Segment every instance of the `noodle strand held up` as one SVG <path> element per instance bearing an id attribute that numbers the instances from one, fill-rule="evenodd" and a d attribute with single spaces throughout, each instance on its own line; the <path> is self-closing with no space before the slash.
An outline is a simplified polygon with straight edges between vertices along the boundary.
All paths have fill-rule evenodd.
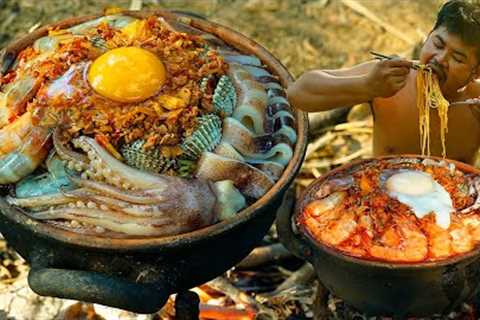
<path id="1" fill-rule="evenodd" d="M 438 109 L 438 113 L 440 120 L 440 134 L 442 146 L 442 155 L 444 159 L 446 156 L 446 134 L 448 130 L 448 111 L 449 103 L 442 95 L 438 81 L 433 75 L 431 69 L 424 65 L 421 65 L 417 73 L 416 81 L 417 89 L 417 105 L 419 113 L 420 144 L 422 155 L 430 155 L 430 108 L 434 109 Z"/>

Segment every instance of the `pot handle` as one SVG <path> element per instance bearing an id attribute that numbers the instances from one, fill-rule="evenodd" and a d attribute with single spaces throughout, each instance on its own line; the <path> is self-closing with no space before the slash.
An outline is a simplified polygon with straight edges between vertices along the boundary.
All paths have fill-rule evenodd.
<path id="1" fill-rule="evenodd" d="M 61 298 L 71 299 L 101 304 L 119 308 L 139 313 L 153 313 L 158 311 L 166 302 L 170 294 L 168 290 L 163 289 L 156 284 L 145 284 L 135 283 L 118 277 L 105 275 L 100 273 L 83 271 L 52 268 L 34 268 L 29 271 L 28 279 L 29 285 L 33 291 L 42 296 L 53 296 Z"/>
<path id="2" fill-rule="evenodd" d="M 294 233 L 292 223 L 292 217 L 294 213 L 295 203 L 295 192 L 293 188 L 290 188 L 285 194 L 282 204 L 277 212 L 276 221 L 276 227 L 279 235 L 279 239 L 286 248 L 299 258 L 309 260 L 312 255 L 312 251 L 308 243 L 298 235 Z"/>

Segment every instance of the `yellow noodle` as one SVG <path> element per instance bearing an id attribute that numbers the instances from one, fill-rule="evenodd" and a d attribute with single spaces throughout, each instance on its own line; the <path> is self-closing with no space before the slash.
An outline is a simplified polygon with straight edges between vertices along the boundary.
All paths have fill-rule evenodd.
<path id="1" fill-rule="evenodd" d="M 417 73 L 416 81 L 417 89 L 417 106 L 419 114 L 420 143 L 422 155 L 430 155 L 430 109 L 437 109 L 440 120 L 440 135 L 442 146 L 442 156 L 446 158 L 446 135 L 448 128 L 448 109 L 449 103 L 443 96 L 440 89 L 438 81 L 435 77 L 433 77 L 431 69 L 422 65 Z"/>

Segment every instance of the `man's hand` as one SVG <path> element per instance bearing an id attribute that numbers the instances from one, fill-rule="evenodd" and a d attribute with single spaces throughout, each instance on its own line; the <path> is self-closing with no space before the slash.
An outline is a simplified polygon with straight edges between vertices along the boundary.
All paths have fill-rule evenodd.
<path id="1" fill-rule="evenodd" d="M 376 97 L 384 97 L 384 98 L 392 96 L 405 86 L 410 69 L 412 65 L 412 62 L 401 58 L 394 58 L 396 59 L 378 61 L 372 69 L 367 75 L 366 81 L 368 86 L 375 96 Z"/>

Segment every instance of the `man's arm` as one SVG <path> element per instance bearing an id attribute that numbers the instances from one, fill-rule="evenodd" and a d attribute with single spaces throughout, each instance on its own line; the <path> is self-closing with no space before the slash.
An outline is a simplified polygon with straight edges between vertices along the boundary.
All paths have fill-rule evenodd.
<path id="1" fill-rule="evenodd" d="M 339 107 L 349 106 L 370 101 L 376 97 L 387 97 L 393 95 L 404 86 L 412 62 L 400 59 L 384 61 L 372 61 L 357 65 L 351 68 L 346 69 L 328 70 L 314 70 L 305 73 L 288 88 L 287 92 L 289 100 L 296 108 L 311 112 L 324 111 Z"/>

